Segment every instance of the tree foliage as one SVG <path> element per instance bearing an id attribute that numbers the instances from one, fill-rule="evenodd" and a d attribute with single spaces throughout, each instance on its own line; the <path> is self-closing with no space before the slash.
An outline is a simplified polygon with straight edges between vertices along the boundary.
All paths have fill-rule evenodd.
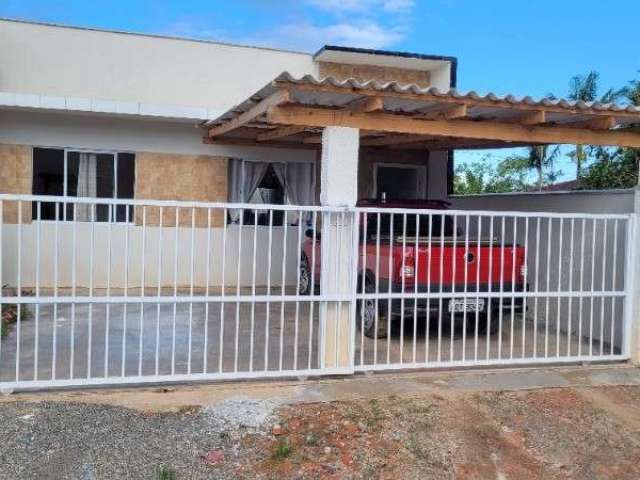
<path id="1" fill-rule="evenodd" d="M 555 165 L 562 154 L 560 146 L 530 146 L 523 155 L 512 155 L 497 163 L 487 156 L 478 163 L 458 165 L 455 172 L 454 187 L 456 193 L 465 194 L 494 193 L 541 190 L 547 185 L 554 184 L 563 172 L 555 170 Z M 633 188 L 639 184 L 640 157 L 640 149 L 595 147 L 586 145 L 576 145 L 574 149 L 566 154 L 576 165 L 577 189 L 592 189 Z M 572 101 L 613 103 L 620 101 L 640 107 L 640 79 L 630 80 L 626 86 L 618 89 L 611 88 L 599 95 L 599 72 L 591 71 L 584 75 L 576 75 L 569 82 L 568 98 Z M 549 94 L 548 98 L 556 98 L 553 94 Z M 532 173 L 535 178 L 531 180 Z"/>
<path id="2" fill-rule="evenodd" d="M 469 164 L 461 164 L 456 167 L 454 182 L 454 193 L 461 194 L 503 193 L 536 190 L 541 186 L 553 183 L 560 173 L 552 169 L 538 177 L 535 183 L 530 182 L 532 167 L 530 155 L 510 155 L 497 163 L 488 156 L 483 157 L 482 161 Z"/>
<path id="3" fill-rule="evenodd" d="M 580 179 L 578 186 L 579 189 L 599 190 L 621 188 L 631 188 L 638 184 L 638 175 L 640 160 L 640 150 L 627 148 L 608 149 L 606 148 L 598 148 L 595 154 L 597 160 L 590 165 Z"/>

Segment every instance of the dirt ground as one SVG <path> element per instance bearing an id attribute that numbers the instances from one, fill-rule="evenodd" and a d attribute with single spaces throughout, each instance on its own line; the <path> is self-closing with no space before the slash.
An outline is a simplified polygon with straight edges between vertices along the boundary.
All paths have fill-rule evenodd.
<path id="1" fill-rule="evenodd" d="M 292 405 L 273 402 L 238 400 L 219 407 L 184 406 L 175 411 L 148 411 L 92 402 L 19 400 L 0 403 L 0 438 L 4 439 L 0 457 L 0 478 L 110 479 L 115 478 L 184 479 L 216 478 L 263 479 L 303 478 L 316 479 L 370 478 L 421 479 L 640 479 L 640 386 L 579 386 L 511 391 L 469 391 L 451 390 L 415 396 L 408 393 L 341 401 L 309 402 Z"/>

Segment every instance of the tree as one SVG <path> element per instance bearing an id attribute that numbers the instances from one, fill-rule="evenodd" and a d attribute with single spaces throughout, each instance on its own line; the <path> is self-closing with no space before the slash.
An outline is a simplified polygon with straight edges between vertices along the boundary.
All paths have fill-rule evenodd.
<path id="1" fill-rule="evenodd" d="M 628 86 L 624 87 L 619 91 L 619 95 L 624 98 L 633 105 L 640 106 L 640 80 L 631 80 Z"/>
<path id="2" fill-rule="evenodd" d="M 595 153 L 597 161 L 587 168 L 580 180 L 579 188 L 583 189 L 598 190 L 616 188 L 631 188 L 638 184 L 638 165 L 640 158 L 639 151 L 628 148 L 619 148 L 615 149 L 607 148 L 598 148 Z"/>
<path id="3" fill-rule="evenodd" d="M 570 81 L 568 98 L 577 102 L 593 102 L 597 101 L 608 104 L 613 103 L 626 96 L 630 98 L 637 94 L 640 99 L 640 86 L 635 82 L 630 82 L 630 86 L 625 88 L 616 90 L 612 88 L 608 89 L 602 96 L 598 97 L 599 79 L 599 72 L 592 71 L 584 75 L 580 75 L 574 76 Z M 567 155 L 576 163 L 576 178 L 580 184 L 582 180 L 583 171 L 585 164 L 590 156 L 594 151 L 599 152 L 603 151 L 582 145 L 576 145 L 575 150 Z"/>
<path id="4" fill-rule="evenodd" d="M 534 169 L 537 173 L 537 189 L 541 191 L 545 181 L 543 171 L 545 169 L 549 169 L 551 174 L 554 178 L 558 173 L 553 171 L 553 167 L 554 161 L 560 153 L 560 148 L 558 145 L 554 146 L 549 145 L 529 146 L 528 151 L 527 163 L 529 168 Z"/>
<path id="5" fill-rule="evenodd" d="M 530 155 L 511 155 L 501 160 L 497 163 L 488 155 L 484 157 L 478 162 L 471 164 L 461 164 L 456 167 L 454 179 L 454 193 L 461 194 L 501 193 L 530 191 L 533 187 L 529 181 L 531 171 L 535 168 L 538 176 L 537 187 L 554 181 L 559 173 L 552 170 L 552 164 L 557 152 L 552 152 L 553 147 L 545 147 L 541 153 L 539 150 L 541 170 L 539 171 L 533 166 Z M 543 173 L 543 169 L 549 171 Z"/>
<path id="6" fill-rule="evenodd" d="M 595 101 L 597 95 L 599 75 L 598 72 L 592 71 L 583 76 L 579 75 L 574 76 L 570 81 L 568 98 L 573 101 L 591 102 Z M 582 167 L 587 158 L 586 151 L 583 145 L 576 145 L 574 152 L 571 152 L 569 155 L 576 164 L 576 179 L 580 179 L 582 171 Z"/>

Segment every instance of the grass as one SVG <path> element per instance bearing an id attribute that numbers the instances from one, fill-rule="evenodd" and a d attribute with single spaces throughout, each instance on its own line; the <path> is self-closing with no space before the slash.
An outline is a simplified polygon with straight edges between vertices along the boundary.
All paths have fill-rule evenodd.
<path id="1" fill-rule="evenodd" d="M 272 457 L 277 460 L 283 460 L 291 455 L 293 451 L 293 448 L 286 440 L 278 442 L 274 451 Z"/>
<path id="2" fill-rule="evenodd" d="M 369 400 L 370 412 L 367 416 L 366 421 L 368 427 L 372 429 L 377 427 L 385 418 L 385 415 L 377 400 L 374 399 Z"/>
<path id="3" fill-rule="evenodd" d="M 177 476 L 174 470 L 171 469 L 162 465 L 156 470 L 156 475 L 155 479 L 158 480 L 177 480 Z"/>
<path id="4" fill-rule="evenodd" d="M 9 327 L 17 322 L 18 314 L 18 309 L 16 304 L 3 304 L 0 319 L 0 338 L 6 337 L 9 332 Z M 20 309 L 20 319 L 22 322 L 31 318 L 31 313 L 25 304 Z"/>

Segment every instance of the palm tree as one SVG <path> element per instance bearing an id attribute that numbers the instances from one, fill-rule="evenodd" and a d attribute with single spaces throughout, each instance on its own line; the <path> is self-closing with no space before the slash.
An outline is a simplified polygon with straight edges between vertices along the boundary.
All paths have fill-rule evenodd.
<path id="1" fill-rule="evenodd" d="M 560 147 L 557 145 L 553 146 L 549 145 L 537 145 L 528 147 L 527 157 L 529 168 L 535 169 L 537 173 L 537 190 L 542 190 L 544 179 L 543 171 L 546 167 L 553 171 L 553 163 L 560 153 Z"/>
<path id="2" fill-rule="evenodd" d="M 593 102 L 596 98 L 598 88 L 599 72 L 592 71 L 583 76 L 579 75 L 573 77 L 569 84 L 569 91 L 568 98 L 573 101 Z M 587 157 L 585 149 L 583 145 L 576 145 L 575 151 L 569 154 L 573 159 L 576 164 L 576 179 L 579 180 L 582 173 L 582 167 Z"/>
<path id="3" fill-rule="evenodd" d="M 631 104 L 636 106 L 640 106 L 640 80 L 636 79 L 629 82 L 628 86 L 622 88 L 618 93 L 622 96 Z M 625 149 L 625 154 L 631 156 L 635 161 L 635 170 L 638 174 L 638 181 L 640 185 L 640 149 Z"/>
<path id="4" fill-rule="evenodd" d="M 628 86 L 622 88 L 618 93 L 620 96 L 624 97 L 627 101 L 633 105 L 640 106 L 640 80 L 631 80 Z"/>

